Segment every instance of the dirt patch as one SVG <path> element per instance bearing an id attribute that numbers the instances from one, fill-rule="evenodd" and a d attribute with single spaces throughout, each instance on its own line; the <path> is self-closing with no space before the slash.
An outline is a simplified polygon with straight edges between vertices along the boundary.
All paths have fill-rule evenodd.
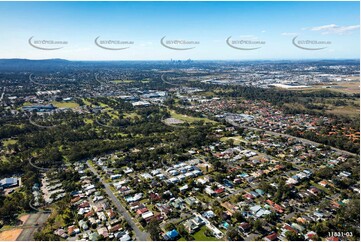
<path id="1" fill-rule="evenodd" d="M 325 112 L 330 113 L 337 115 L 341 115 L 353 117 L 359 117 L 360 113 L 360 112 L 359 108 L 351 106 L 343 106 L 339 107 L 335 107 L 331 110 L 328 110 Z"/>
<path id="2" fill-rule="evenodd" d="M 29 217 L 28 213 L 27 215 L 24 215 L 19 218 L 19 220 L 23 221 L 22 222 L 23 225 L 28 218 L 29 218 Z"/>
<path id="3" fill-rule="evenodd" d="M 168 125 L 172 125 L 183 124 L 184 122 L 184 121 L 174 118 L 168 118 L 163 121 Z"/>
<path id="4" fill-rule="evenodd" d="M 328 90 L 346 93 L 349 94 L 356 94 L 360 93 L 360 82 L 358 81 L 341 81 L 343 82 L 338 82 L 332 83 L 328 85 L 327 84 L 315 85 L 308 89 L 309 90 Z"/>
<path id="5" fill-rule="evenodd" d="M 0 241 L 15 241 L 18 237 L 22 231 L 24 229 L 10 229 L 12 230 L 8 230 L 6 231 L 0 232 Z"/>
<path id="6" fill-rule="evenodd" d="M 208 167 L 208 172 L 212 171 L 213 170 L 213 166 L 211 164 L 207 163 L 199 163 L 201 164 L 197 164 L 197 167 L 201 169 L 202 171 L 202 172 L 206 173 L 207 171 L 207 165 Z"/>

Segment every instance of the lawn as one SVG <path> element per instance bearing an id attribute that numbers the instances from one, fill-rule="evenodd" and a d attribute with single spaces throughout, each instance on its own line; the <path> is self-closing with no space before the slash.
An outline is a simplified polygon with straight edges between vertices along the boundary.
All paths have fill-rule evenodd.
<path id="1" fill-rule="evenodd" d="M 219 240 L 214 237 L 209 237 L 205 236 L 204 232 L 208 229 L 207 228 L 206 226 L 203 226 L 200 230 L 193 235 L 193 237 L 194 237 L 196 241 L 217 241 Z"/>
<path id="2" fill-rule="evenodd" d="M 349 81 L 338 82 L 331 85 L 315 85 L 310 88 L 310 90 L 327 90 L 349 94 L 355 94 L 360 93 L 360 87 L 359 89 L 360 84 L 359 80 Z"/>
<path id="3" fill-rule="evenodd" d="M 107 114 L 113 119 L 118 119 L 119 118 L 119 114 L 118 116 L 117 112 L 110 108 L 108 109 L 107 107 Z"/>
<path id="4" fill-rule="evenodd" d="M 330 110 L 325 111 L 328 113 L 331 113 L 335 115 L 341 115 L 355 117 L 359 117 L 360 113 L 360 109 L 358 107 L 352 106 L 341 106 L 337 107 L 335 106 Z"/>
<path id="5" fill-rule="evenodd" d="M 59 108 L 75 108 L 79 107 L 79 104 L 75 102 L 57 102 L 55 101 L 51 103 L 53 104 L 53 105 Z"/>
<path id="6" fill-rule="evenodd" d="M 85 105 L 89 105 L 87 106 L 91 105 L 91 103 L 85 99 L 82 99 Z"/>
<path id="7" fill-rule="evenodd" d="M 87 119 L 84 119 L 85 124 L 90 124 L 94 123 L 94 121 L 90 119 L 85 118 Z"/>
<path id="8" fill-rule="evenodd" d="M 209 91 L 207 92 L 203 92 L 201 93 L 202 95 L 207 97 L 211 97 L 215 95 L 213 92 Z"/>
<path id="9" fill-rule="evenodd" d="M 100 102 L 98 102 L 99 106 L 104 108 L 108 108 L 110 109 L 112 108 L 108 107 L 108 105 L 104 103 Z"/>
<path id="10" fill-rule="evenodd" d="M 203 193 L 197 193 L 197 195 L 196 195 L 198 199 L 206 203 L 208 203 L 212 202 L 212 199 L 207 195 Z"/>
<path id="11" fill-rule="evenodd" d="M 320 190 L 324 192 L 329 195 L 330 195 L 334 194 L 328 189 L 312 181 L 311 180 L 310 184 Z"/>
<path id="12" fill-rule="evenodd" d="M 194 117 L 186 115 L 176 113 L 174 110 L 169 110 L 170 113 L 172 118 L 178 119 L 186 122 L 193 123 L 191 122 L 204 121 L 206 123 L 218 123 L 215 121 L 211 120 L 207 118 Z"/>
<path id="13" fill-rule="evenodd" d="M 29 102 L 25 102 L 24 101 L 23 106 L 30 106 L 35 104 L 30 102 Z"/>
<path id="14" fill-rule="evenodd" d="M 9 161 L 6 156 L 2 155 L 4 156 L 0 156 L 0 164 L 3 165 L 6 163 L 9 163 Z"/>
<path id="15" fill-rule="evenodd" d="M 5 140 L 3 141 L 3 145 L 6 146 L 17 143 L 17 140 L 9 139 L 10 140 Z"/>
<path id="16" fill-rule="evenodd" d="M 233 139 L 234 141 L 234 145 L 238 145 L 242 142 L 247 142 L 240 136 L 235 136 L 233 137 L 222 137 L 220 140 L 220 141 L 225 142 L 230 139 Z"/>
<path id="17" fill-rule="evenodd" d="M 124 118 L 134 119 L 136 117 L 141 118 L 141 116 L 134 112 L 130 113 L 124 113 Z"/>
<path id="18" fill-rule="evenodd" d="M 133 80 L 114 80 L 110 82 L 117 83 L 132 83 L 135 81 Z"/>

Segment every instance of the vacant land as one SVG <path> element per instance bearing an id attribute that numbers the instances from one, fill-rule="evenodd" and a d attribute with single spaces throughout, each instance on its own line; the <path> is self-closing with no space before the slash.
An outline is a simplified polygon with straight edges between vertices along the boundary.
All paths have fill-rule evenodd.
<path id="1" fill-rule="evenodd" d="M 59 108 L 75 108 L 79 107 L 79 104 L 75 102 L 57 102 L 55 101 L 51 103 L 53 104 L 53 105 Z"/>
<path id="2" fill-rule="evenodd" d="M 322 90 L 327 90 L 341 92 L 348 94 L 356 94 L 360 93 L 360 81 L 358 80 L 354 80 L 356 81 L 348 81 L 331 83 L 328 85 L 323 84 L 321 85 L 313 85 L 313 86 L 309 88 L 308 88 L 303 89 L 309 91 Z M 297 89 L 300 90 L 302 89 Z"/>
<path id="3" fill-rule="evenodd" d="M 234 145 L 238 145 L 242 142 L 247 142 L 240 136 L 235 136 L 233 137 L 223 137 L 220 139 L 222 142 L 226 142 L 228 140 L 233 140 L 234 144 Z"/>
<path id="4" fill-rule="evenodd" d="M 360 115 L 360 109 L 358 107 L 350 106 L 342 106 L 338 107 L 335 107 L 330 110 L 325 111 L 328 113 L 331 113 L 336 115 L 340 115 L 354 117 L 359 117 Z"/>
<path id="5" fill-rule="evenodd" d="M 10 229 L 12 230 L 8 230 L 6 231 L 0 232 L 0 241 L 15 241 L 18 237 L 22 231 L 22 229 Z"/>
<path id="6" fill-rule="evenodd" d="M 184 121 L 190 123 L 194 122 L 203 121 L 206 123 L 216 123 L 216 122 L 207 118 L 194 117 L 186 115 L 176 113 L 174 110 L 169 110 L 170 113 L 172 118 Z"/>
<path id="7" fill-rule="evenodd" d="M 168 125 L 175 125 L 184 123 L 184 121 L 178 119 L 172 118 L 168 118 L 163 121 Z"/>

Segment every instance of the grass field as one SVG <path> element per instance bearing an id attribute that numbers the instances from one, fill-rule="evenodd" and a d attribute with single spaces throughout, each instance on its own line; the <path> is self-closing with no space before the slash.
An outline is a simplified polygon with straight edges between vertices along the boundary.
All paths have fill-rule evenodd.
<path id="1" fill-rule="evenodd" d="M 334 107 L 330 110 L 325 111 L 328 113 L 331 113 L 336 115 L 340 115 L 354 117 L 359 117 L 360 115 L 360 109 L 356 107 L 352 106 L 342 106 L 338 107 Z"/>
<path id="2" fill-rule="evenodd" d="M 34 104 L 29 102 L 25 102 L 24 101 L 23 106 L 30 106 Z"/>
<path id="3" fill-rule="evenodd" d="M 350 117 L 359 117 L 360 113 L 359 104 L 359 99 L 351 100 L 352 99 L 338 98 L 326 98 L 321 102 L 314 102 L 313 104 L 326 107 L 325 112 L 330 114 L 347 116 Z M 302 104 L 296 103 L 286 103 L 282 105 L 286 106 L 284 107 L 296 108 L 300 110 L 304 110 L 306 112 L 308 109 L 303 106 Z M 331 103 L 338 100 L 347 102 L 345 106 L 335 106 L 335 105 Z M 351 103 L 353 102 L 354 104 Z"/>
<path id="4" fill-rule="evenodd" d="M 204 232 L 207 230 L 206 226 L 203 226 L 200 230 L 193 235 L 193 237 L 194 237 L 196 241 L 219 241 L 214 237 L 209 237 L 205 236 Z"/>
<path id="5" fill-rule="evenodd" d="M 134 119 L 136 117 L 140 118 L 141 116 L 134 112 L 130 113 L 124 113 L 124 118 Z"/>
<path id="6" fill-rule="evenodd" d="M 115 111 L 112 109 L 107 109 L 108 112 L 106 113 L 113 119 L 118 119 L 119 117 L 119 116 L 116 111 Z"/>
<path id="7" fill-rule="evenodd" d="M 51 103 L 53 104 L 53 105 L 59 108 L 75 108 L 79 107 L 79 104 L 75 102 L 57 102 L 55 101 Z"/>
<path id="8" fill-rule="evenodd" d="M 95 122 L 91 119 L 84 119 L 84 122 L 87 124 L 91 124 Z"/>
<path id="9" fill-rule="evenodd" d="M 204 121 L 206 123 L 218 123 L 215 121 L 211 120 L 207 118 L 203 118 L 195 117 L 190 116 L 176 113 L 174 110 L 169 110 L 170 113 L 172 118 L 178 119 L 189 123 L 200 121 Z"/>
<path id="10" fill-rule="evenodd" d="M 98 102 L 100 107 L 107 108 L 111 109 L 110 108 L 109 106 L 108 108 L 108 105 L 104 103 L 100 102 Z"/>
<path id="11" fill-rule="evenodd" d="M 145 79 L 140 81 L 143 83 L 149 83 L 150 81 L 150 79 Z"/>
<path id="12" fill-rule="evenodd" d="M 83 97 L 82 102 L 83 100 L 84 104 L 89 106 L 91 103 L 85 99 Z"/>
<path id="13" fill-rule="evenodd" d="M 318 85 L 314 85 L 308 88 L 302 89 L 287 89 L 290 90 L 300 90 L 309 92 L 312 91 L 326 90 L 340 92 L 348 94 L 351 94 L 360 93 L 360 81 L 358 80 L 354 80 L 356 81 L 350 81 L 336 82 L 328 85 L 326 84 Z"/>
<path id="14" fill-rule="evenodd" d="M 3 143 L 4 146 L 8 146 L 8 145 L 17 143 L 17 140 L 14 140 L 10 139 L 8 140 L 4 140 Z"/>
<path id="15" fill-rule="evenodd" d="M 233 137 L 222 137 L 220 140 L 220 141 L 225 142 L 230 139 L 233 139 L 234 140 L 234 144 L 237 145 L 239 145 L 242 141 L 245 142 L 247 142 L 240 136 L 235 136 Z"/>
<path id="16" fill-rule="evenodd" d="M 216 94 L 213 92 L 209 91 L 207 92 L 203 92 L 201 93 L 203 96 L 210 97 L 214 96 Z"/>
<path id="17" fill-rule="evenodd" d="M 132 83 L 136 81 L 133 80 L 114 80 L 110 82 L 117 83 Z"/>

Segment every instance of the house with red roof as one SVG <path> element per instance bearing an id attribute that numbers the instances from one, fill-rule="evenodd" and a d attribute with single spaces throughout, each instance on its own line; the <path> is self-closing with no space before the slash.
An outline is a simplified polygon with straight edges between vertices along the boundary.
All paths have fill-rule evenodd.
<path id="1" fill-rule="evenodd" d="M 284 211 L 283 207 L 279 205 L 268 199 L 266 201 L 273 209 L 274 210 L 279 213 L 283 213 Z"/>
<path id="2" fill-rule="evenodd" d="M 269 241 L 273 241 L 278 240 L 278 234 L 276 232 L 272 232 L 272 233 L 265 237 L 264 236 L 264 240 Z"/>

